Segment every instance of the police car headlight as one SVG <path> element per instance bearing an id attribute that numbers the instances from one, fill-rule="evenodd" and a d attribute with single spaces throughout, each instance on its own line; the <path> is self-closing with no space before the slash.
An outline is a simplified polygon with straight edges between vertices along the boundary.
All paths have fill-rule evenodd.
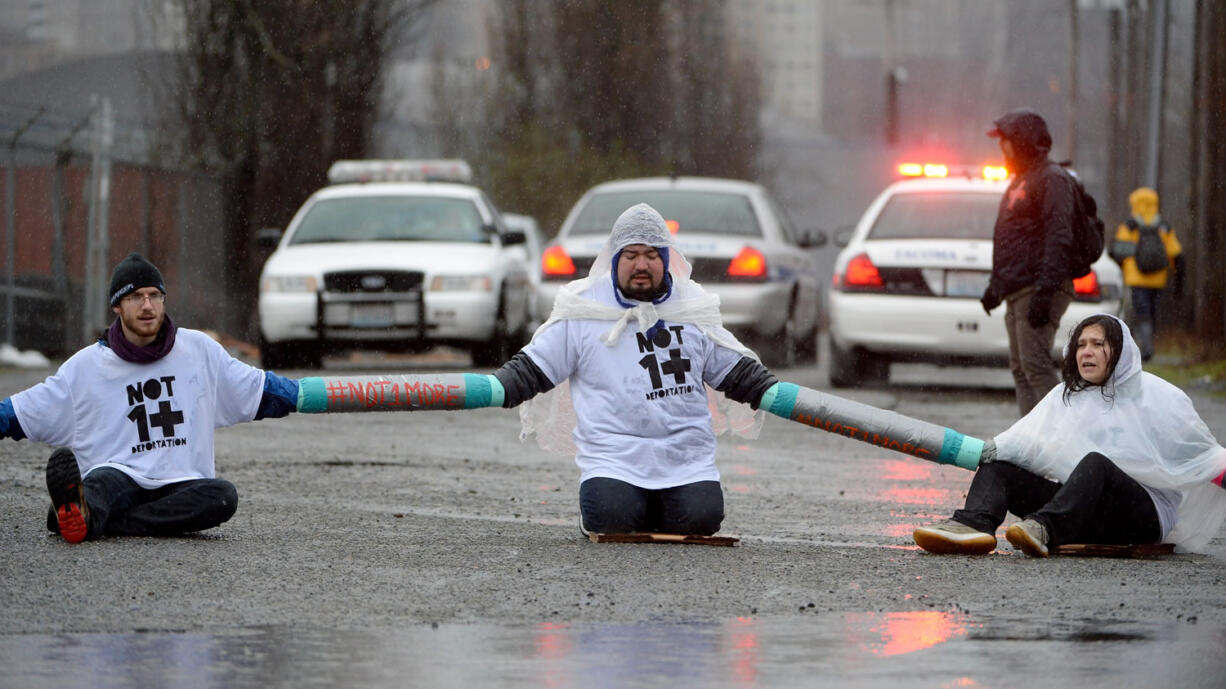
<path id="1" fill-rule="evenodd" d="M 430 285 L 430 291 L 490 291 L 492 287 L 492 281 L 488 275 L 437 275 L 432 278 Z"/>
<path id="2" fill-rule="evenodd" d="M 298 293 L 313 292 L 317 290 L 318 283 L 314 276 L 271 276 L 264 278 L 261 284 L 261 290 L 265 292 Z"/>

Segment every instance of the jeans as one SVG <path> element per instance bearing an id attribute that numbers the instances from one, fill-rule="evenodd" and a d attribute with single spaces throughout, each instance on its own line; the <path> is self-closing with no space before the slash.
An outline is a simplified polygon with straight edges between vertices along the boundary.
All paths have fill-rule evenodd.
<path id="1" fill-rule="evenodd" d="M 1162 290 L 1140 287 L 1131 287 L 1131 294 L 1132 307 L 1136 318 L 1136 326 L 1135 333 L 1138 345 L 1141 351 L 1143 361 L 1148 361 L 1154 353 L 1154 339 L 1158 302 Z"/>
<path id="2" fill-rule="evenodd" d="M 153 489 L 143 488 L 127 475 L 114 468 L 102 467 L 88 473 L 82 481 L 89 513 L 88 534 L 91 539 L 103 536 L 173 536 L 200 531 L 217 526 L 231 518 L 235 512 L 238 498 L 236 489 L 230 482 L 219 479 L 198 479 L 179 482 Z"/>
<path id="3" fill-rule="evenodd" d="M 653 490 L 641 488 L 620 480 L 598 477 L 583 481 L 580 487 L 580 506 L 584 531 L 598 533 L 654 532 L 692 535 L 710 535 L 717 532 L 724 516 L 722 491 L 719 481 L 702 481 L 670 488 Z"/>
<path id="4" fill-rule="evenodd" d="M 1071 281 L 1052 295 L 1048 323 L 1038 328 L 1032 327 L 1028 321 L 1028 312 L 1033 289 L 1020 290 L 1007 298 L 1005 321 L 1009 344 L 1009 365 L 1015 384 L 1017 401 L 1020 414 L 1024 417 L 1059 381 L 1059 375 L 1052 351 L 1059 322 L 1072 300 L 1072 286 Z"/>
<path id="5" fill-rule="evenodd" d="M 1053 482 L 1008 462 L 992 462 L 979 467 L 972 482 L 964 508 L 956 511 L 952 517 L 955 521 L 987 533 L 994 533 L 1009 512 L 1024 518 L 1036 520 L 1047 529 L 1049 546 L 1072 543 L 1121 544 L 1156 543 L 1160 537 L 1161 527 L 1153 500 L 1145 489 L 1101 454 L 1094 452 L 1084 457 L 1064 484 Z"/>

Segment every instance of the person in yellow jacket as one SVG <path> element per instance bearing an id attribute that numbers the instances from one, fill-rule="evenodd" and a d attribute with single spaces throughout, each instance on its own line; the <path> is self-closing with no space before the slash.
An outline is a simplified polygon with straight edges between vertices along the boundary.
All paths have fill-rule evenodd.
<path id="1" fill-rule="evenodd" d="M 1131 217 L 1119 226 L 1109 252 L 1112 258 L 1121 265 L 1125 284 L 1130 287 L 1132 305 L 1137 323 L 1136 332 L 1143 361 L 1148 361 L 1154 350 L 1153 345 L 1160 293 L 1167 287 L 1170 274 L 1174 273 L 1174 287 L 1177 298 L 1182 296 L 1182 248 L 1174 232 L 1159 215 L 1159 197 L 1155 190 L 1142 186 L 1130 194 Z"/>

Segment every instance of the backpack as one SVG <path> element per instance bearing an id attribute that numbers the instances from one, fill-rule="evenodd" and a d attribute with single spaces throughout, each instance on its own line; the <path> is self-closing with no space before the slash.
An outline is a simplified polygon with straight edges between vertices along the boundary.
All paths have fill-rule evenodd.
<path id="1" fill-rule="evenodd" d="M 1128 227 L 1139 231 L 1134 257 L 1138 269 L 1143 273 L 1152 273 L 1160 271 L 1168 267 L 1169 260 L 1165 246 L 1159 234 L 1167 226 L 1163 224 L 1156 226 L 1139 226 L 1135 220 L 1130 218 L 1127 223 Z"/>
<path id="2" fill-rule="evenodd" d="M 1105 244 L 1105 224 L 1097 215 L 1097 201 L 1087 192 L 1076 172 L 1057 166 L 1067 174 L 1074 183 L 1076 191 L 1073 229 L 1073 251 L 1069 263 L 1071 271 L 1070 277 L 1075 279 L 1090 273 L 1092 264 L 1101 257 Z"/>

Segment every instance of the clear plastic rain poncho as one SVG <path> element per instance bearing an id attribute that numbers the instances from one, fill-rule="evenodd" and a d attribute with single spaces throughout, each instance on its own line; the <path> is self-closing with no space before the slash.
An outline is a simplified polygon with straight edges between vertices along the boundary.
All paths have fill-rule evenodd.
<path id="1" fill-rule="evenodd" d="M 609 320 L 610 328 L 601 338 L 606 345 L 613 347 L 628 326 L 643 334 L 660 320 L 694 325 L 715 343 L 754 359 L 759 358 L 722 326 L 718 295 L 710 294 L 690 279 L 691 267 L 677 248 L 662 216 L 651 206 L 640 203 L 623 212 L 615 222 L 609 237 L 597 256 L 587 277 L 570 282 L 560 289 L 549 317 L 536 332 L 540 332 L 561 320 Z M 599 281 L 613 279 L 613 260 L 623 248 L 633 244 L 642 244 L 668 251 L 668 270 L 672 280 L 671 294 L 660 303 L 637 302 L 630 308 L 609 305 L 589 298 L 584 294 Z M 556 387 L 523 403 L 520 408 L 523 440 L 534 433 L 542 449 L 561 455 L 574 456 L 576 452 L 573 436 L 576 420 L 569 390 L 569 381 L 564 381 Z M 713 431 L 718 435 L 730 430 L 740 437 L 757 438 L 766 412 L 733 401 L 708 386 L 707 391 Z"/>
<path id="2" fill-rule="evenodd" d="M 1226 470 L 1226 452 L 1196 412 L 1189 398 L 1177 387 L 1156 376 L 1142 371 L 1140 351 L 1122 320 L 1124 347 L 1116 367 L 1104 387 L 1093 386 L 1073 393 L 1065 405 L 1063 383 L 1051 390 L 1032 411 L 995 438 L 998 460 L 1010 462 L 1042 476 L 1064 483 L 1083 456 L 1096 450 L 1137 481 L 1151 488 L 1172 490 L 1180 493 L 1176 521 L 1166 540 L 1175 543 L 1181 551 L 1200 551 L 1213 538 L 1226 517 L 1226 490 L 1209 482 Z"/>

